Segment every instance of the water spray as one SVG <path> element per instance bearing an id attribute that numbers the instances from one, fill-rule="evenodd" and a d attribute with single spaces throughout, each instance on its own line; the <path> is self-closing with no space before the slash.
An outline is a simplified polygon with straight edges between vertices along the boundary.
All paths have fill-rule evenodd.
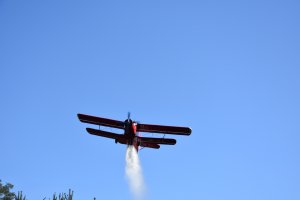
<path id="1" fill-rule="evenodd" d="M 127 147 L 126 154 L 126 167 L 125 171 L 127 179 L 129 183 L 130 188 L 135 200 L 143 200 L 145 197 L 145 192 L 146 190 L 141 167 L 136 149 L 132 145 L 128 145 Z"/>

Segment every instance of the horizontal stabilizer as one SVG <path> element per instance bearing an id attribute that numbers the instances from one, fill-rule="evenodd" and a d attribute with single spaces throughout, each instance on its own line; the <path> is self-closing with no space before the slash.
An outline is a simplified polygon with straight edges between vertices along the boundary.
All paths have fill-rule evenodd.
<path id="1" fill-rule="evenodd" d="M 160 145 L 159 144 L 151 143 L 147 143 L 145 142 L 140 144 L 141 147 L 150 148 L 159 149 L 160 147 Z"/>
<path id="2" fill-rule="evenodd" d="M 100 130 L 98 130 L 90 128 L 86 128 L 87 132 L 93 135 L 109 138 L 118 140 L 123 141 L 125 140 L 126 142 L 126 137 L 123 135 L 109 132 Z"/>
<path id="3" fill-rule="evenodd" d="M 114 128 L 124 129 L 124 122 L 116 120 L 115 120 L 104 118 L 97 117 L 83 114 L 78 114 L 78 117 L 81 122 L 93 124 L 98 125 L 106 126 Z"/>
<path id="4" fill-rule="evenodd" d="M 137 127 L 137 131 L 140 132 L 144 132 L 161 133 L 166 134 L 183 135 L 190 135 L 192 131 L 191 128 L 187 127 L 168 126 L 159 125 L 143 124 L 142 124 L 138 124 Z"/>
<path id="5" fill-rule="evenodd" d="M 174 145 L 176 144 L 176 140 L 175 139 L 159 138 L 154 138 L 144 137 L 140 137 L 138 138 L 141 144 L 145 143 L 143 142 L 148 143 L 159 144 Z"/>

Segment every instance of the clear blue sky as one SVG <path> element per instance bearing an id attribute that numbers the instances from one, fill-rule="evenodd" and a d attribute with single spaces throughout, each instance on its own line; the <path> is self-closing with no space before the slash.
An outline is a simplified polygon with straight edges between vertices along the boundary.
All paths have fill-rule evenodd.
<path id="1" fill-rule="evenodd" d="M 70 188 L 75 191 L 75 199 L 131 199 L 124 173 L 125 161 L 125 145 L 115 145 L 113 140 L 92 136 L 85 132 L 86 125 L 79 122 L 75 114 L 82 113 L 124 120 L 128 111 L 132 112 L 132 119 L 147 123 L 190 126 L 193 130 L 191 137 L 175 137 L 178 143 L 174 146 L 165 146 L 158 150 L 144 149 L 139 153 L 148 190 L 148 199 L 163 200 L 167 199 L 244 200 L 265 200 L 300 199 L 300 77 L 300 6 L 299 1 L 88 1 L 18 1 L 0 0 L 0 112 L 0 135 L 1 145 L 0 178 L 15 185 L 15 191 L 23 190 L 29 200 L 37 200 L 49 197 L 55 192 L 65 192 Z"/>

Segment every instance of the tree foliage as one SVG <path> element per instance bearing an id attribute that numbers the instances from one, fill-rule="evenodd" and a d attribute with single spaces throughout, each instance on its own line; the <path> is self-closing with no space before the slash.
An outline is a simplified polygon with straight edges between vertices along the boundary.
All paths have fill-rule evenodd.
<path id="1" fill-rule="evenodd" d="M 25 195 L 24 197 L 22 191 L 19 191 L 17 194 L 17 196 L 14 192 L 10 191 L 12 190 L 14 186 L 13 185 L 9 183 L 3 184 L 0 179 L 0 200 L 27 200 Z M 73 193 L 74 193 L 70 188 L 68 193 L 59 193 L 57 196 L 55 192 L 51 200 L 69 200 L 73 200 Z M 50 200 L 50 199 L 45 198 L 42 200 Z M 96 198 L 93 199 L 96 200 Z"/>
<path id="2" fill-rule="evenodd" d="M 72 200 L 73 198 L 73 190 L 72 192 L 69 188 L 69 193 L 68 194 L 64 193 L 60 193 L 57 197 L 56 194 L 57 193 L 54 193 L 53 198 L 53 200 Z"/>
<path id="3" fill-rule="evenodd" d="M 3 184 L 1 180 L 0 181 L 0 200 L 14 200 L 16 196 L 15 193 L 11 192 L 11 190 L 14 186 L 13 185 L 9 183 Z"/>
<path id="4" fill-rule="evenodd" d="M 22 191 L 19 191 L 17 197 L 16 195 L 16 200 L 26 200 L 26 196 L 23 197 Z"/>

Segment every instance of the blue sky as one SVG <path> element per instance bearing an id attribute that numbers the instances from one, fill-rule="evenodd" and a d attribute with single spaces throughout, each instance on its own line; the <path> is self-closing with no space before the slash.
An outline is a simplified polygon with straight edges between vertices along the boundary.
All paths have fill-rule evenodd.
<path id="1" fill-rule="evenodd" d="M 125 146 L 115 145 L 114 141 L 90 135 L 85 132 L 86 125 L 79 122 L 75 114 L 82 113 L 123 120 L 129 110 L 132 114 L 132 118 L 141 122 L 192 127 L 194 133 L 189 137 L 178 137 L 176 146 L 164 146 L 159 150 L 144 149 L 139 153 L 148 190 L 148 199 L 153 199 L 266 200 L 299 199 L 300 175 L 300 105 L 300 78 L 300 40 L 299 13 L 300 5 L 298 1 L 84 1 L 15 1 L 1 0 L 0 5 L 0 106 L 1 144 L 0 179 L 15 184 L 15 191 L 22 189 L 29 199 L 42 199 L 50 196 L 55 192 L 65 192 L 70 188 L 75 191 L 75 199 L 132 199 L 125 177 Z"/>

